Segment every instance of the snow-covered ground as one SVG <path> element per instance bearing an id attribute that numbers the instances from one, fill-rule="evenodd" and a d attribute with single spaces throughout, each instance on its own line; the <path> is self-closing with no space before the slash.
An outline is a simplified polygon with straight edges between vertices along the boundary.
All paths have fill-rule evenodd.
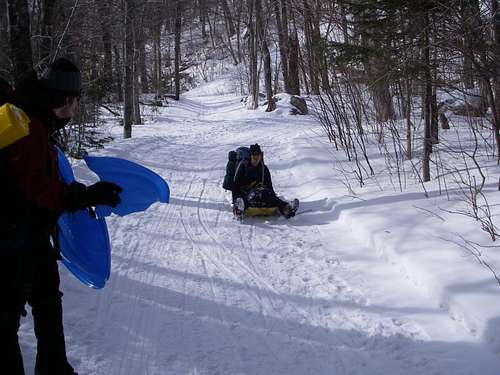
<path id="1" fill-rule="evenodd" d="M 184 95 L 179 103 L 172 103 L 154 116 L 145 116 L 146 125 L 133 127 L 133 139 L 122 140 L 118 125 L 110 130 L 118 137 L 98 154 L 122 157 L 141 163 L 165 177 L 171 188 L 171 204 L 151 206 L 146 212 L 107 219 L 112 243 L 112 276 L 104 289 L 97 291 L 83 286 L 61 266 L 65 313 L 65 326 L 69 359 L 80 374 L 124 375 L 161 374 L 295 375 L 316 374 L 400 375 L 405 374 L 493 375 L 500 373 L 500 288 L 489 271 L 477 263 L 458 244 L 456 232 L 477 242 L 487 236 L 469 218 L 445 213 L 431 214 L 438 205 L 451 209 L 455 204 L 434 193 L 434 185 L 427 186 L 431 197 L 426 199 L 418 186 L 403 193 L 366 188 L 355 198 L 349 196 L 334 164 L 343 156 L 332 152 L 315 119 L 310 116 L 290 116 L 285 106 L 272 113 L 245 110 L 236 96 L 224 95 L 220 84 L 210 84 Z M 262 146 L 277 192 L 289 198 L 298 197 L 301 201 L 300 214 L 290 220 L 278 217 L 245 219 L 241 224 L 233 219 L 227 193 L 221 188 L 228 150 L 257 142 Z M 35 346 L 31 318 L 23 319 L 20 338 L 28 374 L 33 372 Z M 74 167 L 79 178 L 89 183 L 92 177 L 79 162 Z M 495 266 L 499 258 L 492 249 L 488 259 Z M 494 192 L 493 175 L 488 190 Z"/>

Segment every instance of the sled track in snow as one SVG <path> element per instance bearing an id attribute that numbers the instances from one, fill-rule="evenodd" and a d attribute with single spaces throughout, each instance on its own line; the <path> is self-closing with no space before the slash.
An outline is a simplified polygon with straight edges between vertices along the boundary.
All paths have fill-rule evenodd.
<path id="1" fill-rule="evenodd" d="M 267 316 L 272 316 L 274 321 L 281 319 L 287 321 L 287 317 L 282 315 L 282 308 L 278 307 L 277 303 L 282 304 L 284 303 L 276 300 L 280 293 L 260 275 L 252 259 L 254 235 L 256 229 L 255 225 L 243 225 L 235 223 L 230 213 L 222 203 L 216 213 L 215 223 L 219 223 L 219 217 L 229 218 L 221 223 L 234 227 L 236 224 L 242 251 L 248 262 L 248 265 L 232 250 L 219 240 L 219 237 L 226 238 L 228 231 L 224 231 L 224 226 L 219 225 L 213 226 L 208 224 L 207 216 L 202 213 L 208 211 L 203 209 L 207 187 L 207 181 L 213 181 L 214 178 L 202 179 L 200 191 L 197 200 L 196 214 L 197 220 L 196 224 L 185 220 L 181 220 L 185 232 L 190 241 L 192 247 L 200 258 L 205 275 L 210 282 L 210 289 L 214 300 L 220 300 L 209 271 L 209 264 L 215 267 L 215 271 L 221 271 L 234 281 L 241 280 L 243 275 L 244 293 L 257 304 L 260 313 L 267 331 L 275 332 L 274 324 L 269 322 Z M 290 309 L 305 322 L 310 319 L 309 312 L 290 303 L 285 309 Z M 330 351 L 330 356 L 334 356 L 335 368 L 345 372 L 345 365 L 342 360 L 341 353 L 336 350 L 334 352 Z M 217 191 L 213 194 L 220 195 L 220 181 L 212 190 Z M 238 345 L 236 338 L 232 335 L 233 347 L 237 349 Z M 198 227 L 203 230 L 204 236 L 196 236 Z M 226 321 L 224 314 L 219 308 L 220 319 Z M 245 244 L 244 235 L 248 236 L 249 249 Z M 210 176 L 216 171 L 217 165 L 210 169 Z M 229 264 L 237 267 L 239 272 L 231 270 Z M 212 242 L 210 246 L 201 244 L 205 242 Z M 221 232 L 215 232 L 221 229 L 226 234 L 221 236 Z M 231 291 L 226 290 L 226 294 L 231 295 Z M 267 346 L 266 341 L 262 341 L 262 345 Z M 268 353 L 272 354 L 272 350 L 268 347 Z M 189 185 L 189 192 L 191 192 L 192 184 Z M 334 340 L 339 344 L 339 340 Z"/>
<path id="2" fill-rule="evenodd" d="M 137 335 L 130 331 L 124 333 L 124 338 L 116 341 L 122 346 L 123 360 L 115 362 L 118 367 L 109 373 L 123 374 L 134 373 L 134 367 L 130 368 L 131 362 L 126 359 L 132 356 L 136 358 L 133 364 L 150 363 L 149 359 L 156 354 L 152 352 L 145 337 L 155 337 L 155 331 L 159 325 L 161 317 L 158 313 L 145 314 L 144 310 L 160 299 L 158 294 L 162 291 L 157 288 L 155 293 L 143 296 L 142 284 L 155 285 L 156 273 L 143 271 L 133 264 L 136 259 L 148 264 L 147 259 L 153 256 L 157 258 L 159 251 L 166 255 L 171 254 L 172 242 L 163 240 L 172 236 L 167 234 L 166 236 L 155 235 L 153 241 L 146 243 L 136 243 L 130 255 L 128 262 L 124 261 L 128 270 L 125 274 L 124 283 L 130 278 L 132 287 L 119 288 L 127 293 L 134 302 L 129 307 L 127 327 L 146 333 L 134 340 L 131 338 Z M 168 232 L 173 232 L 177 221 L 173 221 L 174 211 L 171 206 L 157 208 L 154 213 L 160 213 L 155 225 L 140 214 L 136 223 L 138 228 L 142 228 L 158 234 L 163 233 L 162 223 L 172 223 Z M 135 371 L 139 373 L 142 369 L 138 367 Z M 129 239 L 134 231 L 130 231 L 131 235 L 126 235 Z"/>
<path id="3" fill-rule="evenodd" d="M 257 304 L 267 327 L 270 328 L 265 315 L 271 314 L 268 308 L 269 303 L 272 307 L 273 299 L 266 292 L 268 303 L 264 303 L 261 293 L 263 289 L 261 287 L 265 282 L 262 277 L 249 267 L 225 245 L 218 239 L 218 235 L 213 231 L 221 228 L 220 222 L 220 218 L 223 218 L 222 223 L 233 227 L 235 224 L 230 213 L 223 203 L 219 204 L 219 208 L 216 212 L 215 220 L 211 218 L 217 225 L 213 226 L 207 223 L 208 221 L 203 213 L 207 211 L 202 208 L 206 198 L 207 181 L 216 181 L 220 182 L 218 177 L 215 177 L 215 172 L 218 172 L 219 165 L 215 164 L 210 169 L 208 178 L 202 179 L 200 191 L 197 195 L 197 204 L 196 211 L 197 219 L 196 224 L 188 220 L 182 220 L 183 227 L 193 249 L 195 249 L 203 264 L 205 275 L 210 282 L 210 286 L 213 296 L 216 300 L 220 300 L 210 274 L 209 263 L 214 267 L 216 272 L 222 272 L 228 276 L 230 280 L 237 281 L 242 279 L 242 270 L 245 275 L 243 285 L 253 285 L 254 287 L 245 287 L 243 290 L 246 295 Z M 219 183 L 211 190 L 217 191 L 216 195 L 220 195 Z M 231 265 L 237 266 L 239 271 L 231 270 Z M 226 289 L 226 296 L 229 292 L 229 296 L 234 293 L 230 290 Z M 221 311 L 221 320 L 226 320 Z M 198 233 L 201 227 L 203 233 Z M 256 294 L 252 289 L 257 290 Z M 269 288 L 268 284 L 265 288 Z"/>
<path id="4" fill-rule="evenodd" d="M 188 278 L 187 274 L 188 270 L 192 274 L 196 272 L 196 268 L 194 268 L 194 264 L 195 256 L 199 258 L 205 277 L 208 281 L 211 295 L 214 301 L 222 301 L 218 294 L 208 267 L 207 262 L 211 263 L 217 270 L 221 270 L 233 277 L 233 273 L 224 266 L 223 263 L 215 259 L 214 256 L 209 255 L 211 250 L 202 244 L 203 239 L 197 237 L 197 228 L 200 224 L 206 234 L 206 228 L 201 217 L 200 210 L 200 206 L 205 188 L 206 180 L 203 180 L 202 188 L 198 196 L 196 211 L 197 222 L 194 223 L 184 217 L 184 209 L 180 210 L 181 223 L 185 234 L 189 240 L 192 251 L 190 257 L 190 261 L 186 269 L 186 275 L 184 281 L 185 285 L 183 294 L 186 296 L 184 308 L 185 312 L 189 310 L 186 300 L 189 293 L 187 287 Z M 219 302 L 217 306 L 219 318 L 221 322 L 227 321 Z M 193 177 L 186 193 L 185 197 L 189 196 L 196 177 Z M 233 349 L 238 347 L 236 339 L 231 335 Z M 190 282 L 201 283 L 201 281 L 192 281 Z M 204 288 L 200 285 L 199 289 Z"/>
<path id="5" fill-rule="evenodd" d="M 110 228 L 115 228 L 110 232 L 112 245 L 112 272 L 106 288 L 107 298 L 98 296 L 95 306 L 95 333 L 82 331 L 82 336 L 92 342 L 96 340 L 94 336 L 100 332 L 106 332 L 114 337 L 116 346 L 109 350 L 112 360 L 104 357 L 102 352 L 93 352 L 92 347 L 89 351 L 96 364 L 102 363 L 95 372 L 101 374 L 124 374 L 141 373 L 145 370 L 140 365 L 150 362 L 154 356 L 158 354 L 154 344 L 156 337 L 156 327 L 161 326 L 162 315 L 155 313 L 156 301 L 160 300 L 161 288 L 144 288 L 144 286 L 157 284 L 156 280 L 159 274 L 155 272 L 150 272 L 141 265 L 148 267 L 158 260 L 175 254 L 173 242 L 167 240 L 173 236 L 179 221 L 174 205 L 158 205 L 150 208 L 147 215 L 141 213 L 128 216 L 124 219 L 113 217 L 108 219 Z M 144 231 L 152 234 L 146 238 L 136 235 Z M 140 143 L 135 145 L 135 149 L 139 150 L 146 145 Z M 113 321 L 119 316 L 123 317 L 120 322 Z M 157 262 L 161 268 L 163 262 Z M 77 331 L 82 330 L 76 326 Z"/>

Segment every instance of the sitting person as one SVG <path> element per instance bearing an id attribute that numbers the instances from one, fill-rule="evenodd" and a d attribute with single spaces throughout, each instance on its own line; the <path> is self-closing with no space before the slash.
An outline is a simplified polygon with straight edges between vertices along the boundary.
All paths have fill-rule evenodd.
<path id="1" fill-rule="evenodd" d="M 263 161 L 263 152 L 258 144 L 250 145 L 250 163 L 242 160 L 237 166 L 234 178 L 232 193 L 233 207 L 235 215 L 240 216 L 247 207 L 277 207 L 280 213 L 287 218 L 293 217 L 298 207 L 298 199 L 294 200 L 292 205 L 278 197 L 274 191 L 269 170 Z"/>

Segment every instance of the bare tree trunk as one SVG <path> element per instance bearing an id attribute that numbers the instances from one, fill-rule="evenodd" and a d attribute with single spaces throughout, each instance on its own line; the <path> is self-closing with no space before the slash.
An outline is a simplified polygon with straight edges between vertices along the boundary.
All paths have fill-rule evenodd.
<path id="1" fill-rule="evenodd" d="M 90 57 L 90 81 L 93 84 L 88 85 L 87 90 L 86 88 L 85 96 L 89 99 L 89 103 L 95 103 L 99 102 L 102 97 L 102 93 L 101 88 L 99 84 L 99 71 L 98 54 L 92 54 Z M 98 50 L 97 43 L 97 39 L 92 41 L 91 49 L 96 51 Z"/>
<path id="2" fill-rule="evenodd" d="M 137 64 L 135 65 L 134 74 L 134 93 L 133 97 L 134 103 L 133 122 L 136 126 L 142 124 L 142 121 L 140 109 L 140 102 L 139 98 L 140 98 L 141 87 L 139 79 L 139 75 L 137 71 Z"/>
<path id="3" fill-rule="evenodd" d="M 158 20 L 154 26 L 153 37 L 153 48 L 154 54 L 153 58 L 154 62 L 154 75 L 153 73 L 154 81 L 154 87 L 157 99 L 162 96 L 162 71 L 161 66 L 162 62 L 161 55 L 161 28 L 162 26 L 161 21 Z"/>
<path id="4" fill-rule="evenodd" d="M 172 62 L 175 60 L 175 39 L 174 42 L 174 47 L 172 47 L 172 41 L 170 37 L 172 33 L 171 31 L 167 29 L 167 25 L 166 27 L 167 34 L 170 36 L 166 38 L 166 42 L 167 46 L 164 50 L 166 55 L 162 55 L 162 63 L 165 68 L 167 68 L 167 72 L 169 73 L 169 78 L 171 77 L 173 66 L 176 64 Z M 172 84 L 172 79 L 167 79 L 169 80 L 163 84 L 168 85 L 167 92 L 171 93 L 175 92 Z M 174 58 L 172 58 L 172 53 L 174 53 Z"/>
<path id="5" fill-rule="evenodd" d="M 235 26 L 233 18 L 230 10 L 226 0 L 218 0 L 221 2 L 224 13 L 224 20 L 225 28 L 227 36 L 227 47 L 233 59 L 234 64 L 237 65 L 240 63 L 241 59 L 240 60 L 241 55 L 239 53 L 235 53 L 233 45 L 232 37 L 236 34 L 239 39 L 239 29 L 237 33 Z"/>
<path id="6" fill-rule="evenodd" d="M 480 100 L 480 105 L 481 111 L 482 113 L 486 113 L 490 102 L 489 101 L 489 85 L 484 77 L 481 77 L 479 80 Z"/>
<path id="7" fill-rule="evenodd" d="M 247 104 L 248 109 L 258 109 L 259 76 L 258 78 L 257 55 L 256 36 L 254 16 L 255 10 L 255 0 L 247 0 L 248 8 L 248 13 L 249 17 L 248 26 L 249 33 L 248 34 L 249 58 L 250 76 L 250 87 L 249 100 L 251 101 Z"/>
<path id="8" fill-rule="evenodd" d="M 28 72 L 33 69 L 33 56 L 31 42 L 30 20 L 27 1 L 25 0 L 8 0 L 7 3 L 8 10 L 10 53 L 10 57 L 14 70 L 14 79 L 16 83 Z"/>
<path id="9" fill-rule="evenodd" d="M 342 1 L 338 1 L 340 12 L 342 34 L 344 39 L 344 43 L 348 44 L 350 41 L 348 30 L 347 12 L 346 11 L 344 0 L 340 0 Z"/>
<path id="10" fill-rule="evenodd" d="M 330 86 L 323 49 L 323 45 L 320 30 L 320 24 L 319 20 L 321 8 L 321 3 L 317 0 L 313 2 L 309 0 L 303 0 L 304 14 L 304 27 L 306 39 L 306 47 L 308 60 L 309 74 L 309 79 L 311 86 L 311 93 L 314 95 L 319 95 L 320 89 L 320 78 L 321 80 L 321 87 L 325 90 L 329 90 Z M 311 4 L 315 6 L 314 12 L 311 8 Z"/>
<path id="11" fill-rule="evenodd" d="M 315 58 L 321 80 L 321 88 L 326 91 L 330 89 L 330 80 L 329 80 L 326 56 L 324 52 L 324 46 L 323 39 L 321 35 L 320 17 L 322 9 L 321 8 L 321 0 L 316 0 L 315 5 L 315 11 L 312 18 L 312 32 L 313 42 L 315 54 Z"/>
<path id="12" fill-rule="evenodd" d="M 181 0 L 176 0 L 175 21 L 175 74 L 175 100 L 180 100 L 180 67 L 181 45 L 180 41 L 181 37 L 182 13 L 182 7 Z"/>
<path id="13" fill-rule="evenodd" d="M 216 49 L 215 36 L 214 37 L 215 21 L 214 19 L 214 25 L 212 25 L 210 18 L 210 14 L 208 14 L 207 17 L 207 21 L 209 28 L 210 41 L 211 41 L 212 48 Z"/>
<path id="14" fill-rule="evenodd" d="M 141 84 L 139 78 L 141 73 L 140 58 L 141 58 L 140 53 L 141 43 L 140 41 L 139 30 L 141 26 L 137 19 L 142 17 L 140 16 L 134 15 L 134 22 L 136 26 L 134 30 L 134 43 L 133 76 L 134 85 L 133 88 L 133 103 L 134 107 L 133 116 L 133 124 L 137 125 L 142 124 L 139 99 L 141 91 Z"/>
<path id="15" fill-rule="evenodd" d="M 406 129 L 406 135 L 407 139 L 406 146 L 406 156 L 408 160 L 412 160 L 412 133 L 413 125 L 411 119 L 412 99 L 411 86 L 411 82 L 409 78 L 405 76 L 405 99 L 406 103 L 405 107 Z"/>
<path id="16" fill-rule="evenodd" d="M 9 56 L 10 52 L 9 43 L 10 42 L 8 37 L 9 33 L 8 18 L 7 4 L 7 0 L 0 0 L 0 35 L 7 36 L 0 38 L 0 50 L 5 51 L 4 55 L 0 55 L 0 76 L 4 76 L 6 77 L 10 75 L 10 63 Z"/>
<path id="17" fill-rule="evenodd" d="M 498 63 L 496 65 L 496 71 L 493 77 L 493 85 L 494 99 L 492 102 L 492 107 L 494 123 L 494 132 L 497 149 L 497 163 L 500 163 L 500 77 L 500 71 Z M 495 61 L 499 62 L 500 54 L 500 18 L 499 16 L 500 12 L 498 0 L 491 0 L 491 6 L 493 17 L 492 23 L 493 23 L 494 51 L 496 57 Z"/>
<path id="18" fill-rule="evenodd" d="M 412 87 L 412 79 L 409 73 L 408 68 L 409 56 L 411 56 L 411 52 L 409 52 L 405 49 L 403 49 L 403 59 L 404 63 L 402 81 L 403 81 L 401 97 L 403 113 L 406 121 L 406 158 L 411 161 L 413 154 L 413 145 L 412 141 L 413 125 L 411 120 L 412 102 L 412 96 L 413 92 Z M 403 44 L 406 44 L 408 39 L 406 35 L 402 34 Z M 404 21 L 402 17 L 400 21 L 402 26 L 404 25 Z"/>
<path id="19" fill-rule="evenodd" d="M 238 60 L 238 63 L 244 61 L 244 54 L 242 53 L 241 36 L 241 31 L 242 15 L 243 11 L 244 3 L 243 1 L 238 1 L 237 6 L 238 4 L 238 7 L 235 11 L 235 15 L 234 19 L 236 35 L 236 56 Z"/>
<path id="20" fill-rule="evenodd" d="M 140 88 L 142 93 L 145 93 L 149 92 L 148 76 L 147 75 L 146 62 L 145 39 L 143 22 L 141 21 L 138 27 L 137 34 L 138 34 L 136 39 L 138 56 L 138 68 L 140 75 Z"/>
<path id="21" fill-rule="evenodd" d="M 437 104 L 437 94 L 436 89 L 433 84 L 432 93 L 430 106 L 431 114 L 431 142 L 433 145 L 439 143 L 439 120 Z M 435 76 L 433 81 L 434 83 L 435 81 Z"/>
<path id="22" fill-rule="evenodd" d="M 286 93 L 290 93 L 288 74 L 288 24 L 286 8 L 286 2 L 282 0 L 282 6 L 280 10 L 280 0 L 272 0 L 274 8 L 274 10 L 278 32 L 278 40 L 281 63 L 281 69 L 283 77 L 284 86 L 284 90 Z"/>
<path id="23" fill-rule="evenodd" d="M 109 22 L 111 15 L 109 5 L 106 1 L 95 0 L 95 4 L 99 7 L 99 12 L 101 15 L 101 28 L 102 34 L 103 52 L 104 56 L 102 72 L 102 79 L 101 79 L 104 91 L 109 92 L 112 87 L 112 81 L 113 77 L 112 72 L 112 49 L 111 34 Z"/>
<path id="24" fill-rule="evenodd" d="M 123 79 L 123 65 L 121 64 L 120 57 L 120 52 L 117 45 L 114 46 L 115 64 L 115 74 L 116 90 L 118 101 L 121 102 L 123 101 L 123 85 L 122 87 Z"/>
<path id="25" fill-rule="evenodd" d="M 302 74 L 303 85 L 304 85 L 306 95 L 310 95 L 311 92 L 309 86 L 309 82 L 307 77 L 306 68 L 304 63 L 304 59 L 303 57 L 300 49 L 298 49 L 297 57 L 299 65 L 299 75 Z M 298 87 L 300 88 L 300 84 Z"/>
<path id="26" fill-rule="evenodd" d="M 395 118 L 395 114 L 394 107 L 388 81 L 385 76 L 386 66 L 382 65 L 382 61 L 377 59 L 373 65 L 374 69 L 371 79 L 372 83 L 371 88 L 377 121 L 380 122 L 384 122 Z"/>
<path id="27" fill-rule="evenodd" d="M 270 112 L 276 110 L 276 103 L 274 102 L 272 84 L 272 77 L 271 58 L 268 46 L 266 41 L 263 41 L 262 52 L 264 60 L 264 73 L 265 79 L 266 95 L 266 99 L 268 103 L 266 110 L 266 112 Z M 256 0 L 259 1 L 261 0 Z"/>
<path id="28" fill-rule="evenodd" d="M 424 100 L 424 119 L 425 127 L 422 167 L 423 181 L 425 182 L 430 181 L 430 156 L 432 151 L 431 132 L 431 110 L 432 88 L 430 65 L 430 47 L 429 28 L 430 24 L 428 10 L 423 14 L 424 22 L 423 40 L 424 60 L 425 91 Z"/>
<path id="29" fill-rule="evenodd" d="M 41 15 L 40 19 L 41 29 L 41 36 L 39 48 L 39 60 L 46 64 L 50 63 L 53 51 L 53 13 L 55 2 L 55 0 L 41 0 Z"/>
<path id="30" fill-rule="evenodd" d="M 236 55 L 237 57 L 238 63 L 242 62 L 244 58 L 244 56 L 242 52 L 241 35 L 240 29 L 241 17 L 241 11 L 243 6 L 242 2 L 238 2 L 240 9 L 237 9 L 236 16 L 236 45 L 237 51 Z"/>
<path id="31" fill-rule="evenodd" d="M 147 78 L 145 62 L 145 49 L 144 23 L 145 9 L 144 4 L 136 3 L 135 6 L 133 20 L 134 24 L 133 35 L 134 43 L 133 76 L 134 85 L 133 88 L 133 104 L 134 108 L 133 115 L 133 124 L 140 125 L 142 121 L 140 109 L 140 94 L 148 91 Z"/>
<path id="32" fill-rule="evenodd" d="M 439 143 L 439 121 L 437 101 L 437 91 L 436 84 L 438 77 L 437 69 L 438 63 L 438 55 L 437 48 L 433 48 L 433 53 L 432 60 L 430 65 L 431 73 L 432 93 L 430 106 L 431 116 L 431 141 L 432 145 Z M 429 31 L 431 33 L 432 31 L 432 40 L 436 39 L 438 32 L 438 25 L 433 21 Z M 432 153 L 432 147 L 431 150 Z"/>
<path id="33" fill-rule="evenodd" d="M 133 21 L 134 4 L 133 0 L 125 0 L 125 19 L 124 28 L 125 43 L 123 63 L 125 68 L 124 101 L 124 138 L 132 138 L 132 126 L 134 114 L 134 74 L 133 70 L 134 62 L 134 44 L 133 35 L 134 19 Z"/>
<path id="34" fill-rule="evenodd" d="M 288 71 L 289 85 L 289 94 L 294 95 L 300 95 L 299 65 L 299 44 L 297 32 L 295 31 L 290 37 L 288 45 L 289 45 L 289 67 Z"/>
<path id="35" fill-rule="evenodd" d="M 229 37 L 230 39 L 234 34 L 235 36 L 235 28 L 232 15 L 230 9 L 228 5 L 227 0 L 220 0 L 221 5 L 223 10 L 225 21 L 225 22 L 227 26 Z"/>
<path id="36" fill-rule="evenodd" d="M 261 0 L 255 0 L 256 14 L 256 26 L 258 34 L 258 39 L 261 46 L 261 53 L 263 57 L 264 63 L 264 77 L 266 92 L 266 98 L 268 105 L 265 112 L 270 112 L 276 110 L 276 105 L 273 98 L 272 80 L 271 59 L 270 53 L 268 47 L 266 34 L 263 26 L 262 15 L 262 11 Z"/>
<path id="37" fill-rule="evenodd" d="M 199 0 L 199 16 L 201 27 L 202 38 L 205 44 L 209 41 L 208 40 L 206 29 L 206 23 L 207 13 L 206 0 Z"/>
<path id="38" fill-rule="evenodd" d="M 303 0 L 304 14 L 304 26 L 306 45 L 307 58 L 309 75 L 309 79 L 311 90 L 312 95 L 319 95 L 320 92 L 319 85 L 318 75 L 320 70 L 316 59 L 315 47 L 315 39 L 313 35 L 313 23 L 312 18 L 313 18 L 311 10 L 308 4 L 308 0 Z"/>
<path id="39" fill-rule="evenodd" d="M 469 0 L 467 1 L 460 2 L 461 8 L 462 6 L 461 12 L 463 28 L 463 72 L 462 79 L 464 83 L 464 87 L 467 89 L 474 89 L 473 59 L 473 55 L 475 47 L 474 45 L 477 40 L 477 26 L 480 22 L 479 15 L 479 4 L 477 0 Z"/>

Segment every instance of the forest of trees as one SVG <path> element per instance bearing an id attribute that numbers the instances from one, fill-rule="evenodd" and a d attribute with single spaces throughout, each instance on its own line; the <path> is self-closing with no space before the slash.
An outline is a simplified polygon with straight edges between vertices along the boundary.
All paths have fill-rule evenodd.
<path id="1" fill-rule="evenodd" d="M 373 173 L 364 146 L 366 134 L 375 135 L 382 143 L 387 137 L 396 142 L 401 159 L 409 160 L 419 156 L 419 173 L 423 182 L 430 180 L 433 146 L 439 142 L 439 128 L 449 126 L 442 103 L 438 101 L 438 92 L 460 93 L 464 104 L 462 111 L 468 119 L 481 118 L 480 125 L 490 127 L 497 161 L 500 155 L 500 16 L 498 0 L 396 1 L 392 0 L 136 0 L 0 0 L 0 74 L 14 84 L 31 66 L 40 71 L 57 56 L 70 56 L 83 68 L 84 90 L 79 115 L 75 122 L 79 140 L 97 124 L 102 110 L 114 113 L 123 124 L 125 137 L 132 136 L 132 124 L 141 124 L 140 95 L 144 93 L 154 94 L 153 104 L 161 104 L 165 97 L 179 100 L 180 92 L 193 86 L 198 78 L 210 79 L 209 63 L 225 62 L 239 68 L 242 94 L 248 95 L 247 107 L 254 110 L 259 104 L 259 93 L 264 92 L 267 112 L 276 109 L 274 94 L 279 93 L 316 97 L 316 113 L 334 147 L 341 149 L 358 165 L 357 177 L 362 185 L 364 176 Z M 405 132 L 395 125 L 396 120 L 404 120 Z M 423 126 L 416 126 L 415 112 L 421 117 Z M 471 119 L 471 127 L 478 122 Z"/>

